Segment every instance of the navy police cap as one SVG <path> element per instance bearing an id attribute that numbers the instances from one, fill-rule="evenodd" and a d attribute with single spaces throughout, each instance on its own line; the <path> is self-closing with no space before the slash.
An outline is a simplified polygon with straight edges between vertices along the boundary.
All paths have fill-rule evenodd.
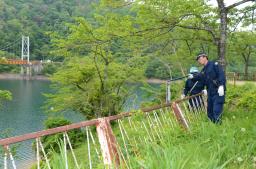
<path id="1" fill-rule="evenodd" d="M 203 52 L 199 53 L 196 57 L 196 61 L 197 60 L 201 57 L 206 57 L 208 56 L 204 53 Z"/>

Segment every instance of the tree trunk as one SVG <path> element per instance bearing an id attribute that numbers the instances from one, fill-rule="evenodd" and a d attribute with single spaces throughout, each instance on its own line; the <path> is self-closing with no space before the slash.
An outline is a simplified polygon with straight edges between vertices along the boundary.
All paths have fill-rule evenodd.
<path id="1" fill-rule="evenodd" d="M 248 71 L 249 63 L 247 62 L 245 62 L 245 66 L 244 70 L 245 74 L 245 80 L 248 80 Z"/>
<path id="2" fill-rule="evenodd" d="M 218 55 L 220 64 L 223 66 L 223 70 L 225 71 L 226 67 L 226 59 L 225 61 L 226 47 L 227 31 L 227 10 L 225 8 L 221 8 L 220 11 L 220 35 L 218 45 Z"/>

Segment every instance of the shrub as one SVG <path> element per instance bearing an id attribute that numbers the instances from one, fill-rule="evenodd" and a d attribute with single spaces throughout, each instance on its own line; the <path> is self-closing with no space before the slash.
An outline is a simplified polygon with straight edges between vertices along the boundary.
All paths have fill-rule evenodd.
<path id="1" fill-rule="evenodd" d="M 249 83 L 239 86 L 235 86 L 228 85 L 227 89 L 226 100 L 226 107 L 227 107 L 229 111 L 236 110 L 251 111 L 256 109 L 256 87 L 254 84 L 250 84 Z"/>
<path id="2" fill-rule="evenodd" d="M 58 133 L 60 134 L 56 134 L 42 137 L 42 139 L 41 140 L 44 146 L 44 148 L 46 152 L 49 152 L 53 150 L 56 152 L 60 152 L 58 142 L 63 141 L 63 133 Z M 73 148 L 75 148 L 81 144 L 84 140 L 85 138 L 85 134 L 80 130 L 82 129 L 75 129 L 68 132 L 67 133 L 68 135 Z M 46 129 L 55 128 L 57 127 L 71 124 L 71 122 L 63 118 L 59 117 L 53 117 L 55 118 L 50 117 L 52 118 L 47 119 L 44 124 Z"/>

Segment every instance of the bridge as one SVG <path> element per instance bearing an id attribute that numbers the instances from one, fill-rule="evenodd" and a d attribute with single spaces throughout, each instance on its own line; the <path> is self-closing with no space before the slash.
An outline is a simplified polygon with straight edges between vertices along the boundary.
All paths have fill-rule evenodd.
<path id="1" fill-rule="evenodd" d="M 7 59 L 3 58 L 1 59 L 0 60 L 0 64 L 15 65 L 39 65 L 43 63 L 40 61 L 34 60 L 36 61 L 30 61 L 18 59 Z"/>
<path id="2" fill-rule="evenodd" d="M 58 160 L 63 169 L 74 168 L 78 169 L 83 168 L 95 168 L 101 166 L 107 168 L 134 168 L 132 165 L 131 159 L 136 157 L 142 159 L 143 155 L 142 145 L 153 145 L 161 142 L 165 139 L 165 135 L 167 131 L 171 133 L 180 128 L 184 128 L 184 132 L 189 131 L 201 119 L 205 117 L 206 111 L 206 97 L 202 94 L 198 94 L 193 96 L 177 100 L 171 103 L 156 106 L 143 109 L 139 112 L 125 112 L 117 115 L 85 121 L 55 128 L 40 131 L 19 136 L 1 139 L 0 144 L 3 149 L 3 157 L 0 161 L 0 164 L 3 164 L 4 169 L 8 169 L 8 166 L 12 166 L 12 168 L 27 168 L 31 167 L 31 164 L 25 165 L 29 161 L 36 165 L 38 169 L 42 167 L 50 169 L 53 168 L 54 162 L 51 158 L 55 158 L 48 150 L 47 152 L 45 142 L 41 141 L 46 137 L 59 135 L 61 138 L 61 143 L 59 143 L 59 151 L 61 156 Z M 19 154 L 14 155 L 14 146 L 28 141 L 33 139 L 34 143 L 36 157 L 30 157 L 21 163 L 16 163 L 19 159 Z M 77 152 L 71 139 L 70 132 L 78 129 L 85 134 L 84 140 L 83 153 L 82 157 L 77 156 Z M 114 122 L 116 125 L 110 124 Z M 31 142 L 27 145 L 31 146 Z"/>
<path id="3" fill-rule="evenodd" d="M 42 65 L 42 61 L 36 61 L 38 60 L 30 61 L 30 44 L 29 37 L 27 36 L 22 36 L 21 40 L 19 39 L 18 39 L 12 43 L 8 44 L 4 47 L 0 48 L 0 56 L 1 56 L 0 60 L 0 64 L 11 65 L 20 65 L 21 67 L 20 73 L 24 76 L 22 77 L 30 78 L 31 75 L 32 77 L 32 71 L 36 72 L 40 72 L 43 68 Z M 14 57 L 19 56 L 20 54 L 20 59 L 14 58 L 16 59 L 12 59 L 10 58 L 11 56 Z M 19 51 L 20 49 L 21 47 L 21 51 Z M 2 57 L 5 56 L 7 57 Z"/>

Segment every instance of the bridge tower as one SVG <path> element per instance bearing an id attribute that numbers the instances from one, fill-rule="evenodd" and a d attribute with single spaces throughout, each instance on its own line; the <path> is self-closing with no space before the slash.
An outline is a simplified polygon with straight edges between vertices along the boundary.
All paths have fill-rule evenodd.
<path id="1" fill-rule="evenodd" d="M 21 60 L 24 60 L 24 58 L 27 58 L 28 63 L 29 61 L 29 53 L 30 55 L 29 50 L 29 44 L 30 46 L 29 40 L 29 36 L 22 36 L 22 49 L 21 53 L 22 51 L 21 56 Z"/>
<path id="2" fill-rule="evenodd" d="M 21 60 L 27 59 L 27 62 L 30 63 L 30 51 L 29 46 L 30 48 L 29 36 L 22 36 L 22 43 L 21 56 Z M 25 75 L 24 69 L 26 69 L 26 74 L 28 77 L 31 76 L 31 68 L 30 64 L 23 66 L 22 64 L 21 69 L 21 74 L 24 75 Z"/>

